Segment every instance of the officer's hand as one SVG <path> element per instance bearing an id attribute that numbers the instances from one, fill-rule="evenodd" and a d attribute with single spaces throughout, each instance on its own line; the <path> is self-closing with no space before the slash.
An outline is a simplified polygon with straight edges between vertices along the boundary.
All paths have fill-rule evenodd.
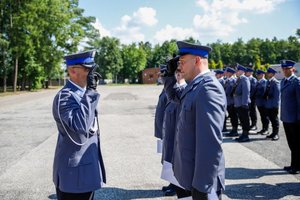
<path id="1" fill-rule="evenodd" d="M 179 56 L 175 56 L 177 57 L 174 57 L 171 59 L 167 61 L 167 72 L 168 70 L 167 76 L 174 76 L 175 72 L 176 71 L 178 66 Z"/>
<path id="2" fill-rule="evenodd" d="M 98 82 L 101 78 L 101 75 L 97 72 L 96 71 L 96 67 L 95 67 L 91 69 L 87 77 L 87 89 L 91 89 L 96 90 L 98 83 Z"/>

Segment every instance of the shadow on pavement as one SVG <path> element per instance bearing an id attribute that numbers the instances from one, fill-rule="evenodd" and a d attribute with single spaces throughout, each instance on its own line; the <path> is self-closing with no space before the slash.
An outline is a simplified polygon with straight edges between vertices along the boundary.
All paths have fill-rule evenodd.
<path id="1" fill-rule="evenodd" d="M 135 199 L 154 198 L 163 197 L 164 195 L 162 191 L 161 190 L 157 190 L 133 189 L 126 189 L 109 187 L 105 187 L 101 189 L 96 191 L 95 193 L 94 200 L 103 200 L 101 199 L 110 200 L 130 200 Z M 48 196 L 48 199 L 55 200 L 57 199 L 56 194 L 52 194 Z"/>
<path id="2" fill-rule="evenodd" d="M 238 168 L 226 168 L 226 175 L 225 173 L 226 179 L 234 179 L 232 180 L 239 179 L 256 179 L 264 176 L 277 175 L 284 175 L 288 174 L 282 169 L 256 169 Z"/>
<path id="3" fill-rule="evenodd" d="M 227 185 L 226 187 L 225 194 L 226 195 L 231 199 L 249 199 L 253 200 L 260 199 L 278 199 L 283 198 L 289 195 L 288 199 L 299 199 L 300 197 L 300 185 L 299 181 L 294 183 L 284 183 L 273 185 L 262 183 L 256 183 Z"/>

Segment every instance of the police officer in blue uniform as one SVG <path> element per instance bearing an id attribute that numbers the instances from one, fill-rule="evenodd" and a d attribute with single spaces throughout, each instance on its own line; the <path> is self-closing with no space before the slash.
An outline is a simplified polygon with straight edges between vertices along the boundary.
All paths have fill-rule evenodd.
<path id="1" fill-rule="evenodd" d="M 285 77 L 280 83 L 281 97 L 281 111 L 280 118 L 283 123 L 284 128 L 287 140 L 291 153 L 291 165 L 283 168 L 291 174 L 296 174 L 300 173 L 300 147 L 299 143 L 300 143 L 299 125 L 299 121 L 300 111 L 299 113 L 300 105 L 300 80 L 294 75 L 295 67 L 294 69 L 295 62 L 290 60 L 281 60 L 281 66 L 282 70 Z"/>
<path id="2" fill-rule="evenodd" d="M 55 97 L 53 103 L 53 115 L 57 125 L 58 131 L 58 138 L 55 152 L 53 168 L 53 180 L 56 188 L 58 200 L 89 200 L 93 199 L 94 191 L 100 188 L 106 180 L 105 171 L 100 148 L 99 129 L 97 113 L 97 107 L 100 95 L 96 90 L 98 80 L 100 75 L 96 71 L 96 66 L 94 62 L 95 50 L 81 53 L 65 56 L 67 66 L 67 70 L 70 78 L 62 89 L 58 93 Z"/>
<path id="3" fill-rule="evenodd" d="M 168 102 L 167 97 L 163 88 L 159 96 L 158 101 L 156 108 L 154 122 L 154 135 L 157 139 L 157 147 L 158 153 L 162 153 L 163 143 L 163 137 L 162 130 L 163 128 L 164 114 L 167 103 Z M 159 72 L 161 77 L 164 76 L 164 75 L 167 71 L 166 65 L 161 64 L 160 67 L 160 72 Z M 170 190 L 174 187 L 170 184 L 168 186 L 164 186 L 162 187 L 162 191 L 164 192 L 168 190 Z"/>
<path id="4" fill-rule="evenodd" d="M 166 106 L 163 124 L 163 148 L 162 157 L 163 163 L 162 178 L 167 181 L 171 183 L 171 187 L 165 191 L 165 196 L 173 196 L 176 192 L 178 199 L 186 197 L 191 196 L 190 192 L 188 192 L 182 188 L 174 176 L 173 167 L 172 165 L 174 149 L 175 134 L 176 130 L 176 124 L 178 116 L 180 109 L 180 104 L 170 101 L 169 100 Z M 177 81 L 174 87 L 177 93 L 181 93 L 187 85 L 180 72 L 176 71 L 175 77 Z"/>
<path id="5" fill-rule="evenodd" d="M 257 70 L 256 72 L 257 78 L 257 86 L 255 96 L 256 100 L 256 105 L 260 114 L 261 121 L 262 125 L 262 129 L 256 133 L 266 135 L 268 134 L 269 120 L 267 116 L 267 112 L 265 107 L 266 99 L 265 100 L 264 95 L 266 88 L 267 81 L 265 78 L 265 71 L 261 70 Z"/>
<path id="6" fill-rule="evenodd" d="M 217 78 L 223 87 L 224 87 L 225 83 L 224 75 L 224 71 L 219 69 L 214 71 L 215 73 L 216 78 Z"/>
<path id="7" fill-rule="evenodd" d="M 269 135 L 265 137 L 274 141 L 275 141 L 279 139 L 279 134 L 278 136 L 279 130 L 279 125 L 278 114 L 280 98 L 280 88 L 279 81 L 275 78 L 275 74 L 278 72 L 272 68 L 269 67 L 267 70 L 267 74 L 268 80 L 266 85 L 266 89 L 264 94 L 264 98 L 266 99 L 265 107 L 267 112 L 267 115 L 272 125 L 272 133 Z"/>
<path id="8" fill-rule="evenodd" d="M 257 116 L 255 100 L 255 94 L 257 91 L 257 80 L 254 76 L 253 78 L 253 72 L 254 72 L 253 68 L 247 67 L 246 70 L 245 76 L 248 77 L 248 78 L 250 82 L 250 101 L 251 101 L 249 105 L 249 114 L 251 123 L 250 126 L 250 130 L 257 130 Z"/>
<path id="9" fill-rule="evenodd" d="M 183 75 L 188 84 L 183 92 L 179 96 L 173 86 L 176 81 L 173 74 L 175 70 L 169 70 L 169 76 L 164 78 L 164 84 L 167 95 L 170 100 L 180 103 L 181 107 L 176 128 L 176 133 L 173 162 L 174 166 L 174 174 L 180 185 L 187 190 L 191 191 L 193 199 L 214 199 L 221 198 L 221 193 L 224 188 L 224 174 L 225 170 L 222 146 L 222 129 L 224 121 L 226 108 L 226 97 L 223 87 L 213 74 L 208 68 L 208 55 L 211 50 L 210 47 L 179 41 L 177 42 L 180 58 L 176 57 L 168 63 L 170 69 L 176 69 L 178 60 L 178 69 Z"/>
<path id="10" fill-rule="evenodd" d="M 236 141 L 241 142 L 246 142 L 250 141 L 249 136 L 250 124 L 249 113 L 250 93 L 250 83 L 249 79 L 243 74 L 246 72 L 246 68 L 243 66 L 239 64 L 237 64 L 237 69 L 238 71 L 236 72 L 237 78 L 236 82 L 233 89 L 234 101 L 234 105 L 241 123 L 243 132 L 241 136 L 240 137 L 235 139 Z"/>
<path id="11" fill-rule="evenodd" d="M 235 109 L 234 105 L 233 88 L 234 87 L 236 82 L 236 78 L 234 76 L 236 70 L 230 67 L 227 67 L 225 72 L 227 77 L 227 79 L 225 85 L 225 92 L 227 100 L 227 109 L 232 127 L 232 130 L 227 134 L 223 136 L 228 137 L 233 137 L 238 136 L 238 117 L 237 112 Z"/>

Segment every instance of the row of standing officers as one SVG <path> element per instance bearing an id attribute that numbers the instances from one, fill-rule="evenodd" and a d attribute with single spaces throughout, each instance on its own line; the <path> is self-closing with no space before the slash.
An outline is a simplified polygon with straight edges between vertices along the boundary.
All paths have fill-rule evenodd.
<path id="1" fill-rule="evenodd" d="M 210 51 L 209 47 L 202 46 L 178 41 L 179 56 L 174 58 L 168 63 L 166 73 L 162 68 L 164 88 L 160 95 L 155 116 L 155 136 L 163 141 L 162 162 L 163 166 L 162 178 L 172 183 L 167 187 L 162 187 L 167 196 L 169 191 L 175 191 L 178 198 L 207 199 L 221 199 L 221 194 L 225 187 L 224 183 L 225 167 L 222 146 L 222 132 L 226 127 L 225 114 L 227 110 L 233 128 L 226 136 L 232 137 L 237 135 L 236 142 L 250 142 L 249 132 L 257 129 L 256 106 L 260 114 L 262 123 L 262 129 L 256 133 L 266 134 L 268 138 L 274 141 L 279 140 L 279 123 L 278 114 L 281 107 L 281 117 L 291 153 L 291 164 L 283 168 L 290 173 L 295 174 L 300 172 L 300 134 L 296 133 L 300 125 L 300 80 L 293 74 L 295 61 L 283 60 L 281 64 L 285 77 L 281 83 L 275 78 L 276 70 L 268 68 L 266 72 L 261 70 L 256 71 L 257 79 L 253 77 L 254 70 L 237 64 L 236 69 L 228 67 L 225 71 L 226 78 L 217 79 L 208 69 L 207 59 Z M 172 62 L 176 63 L 176 71 L 188 82 L 185 84 L 177 83 L 172 71 Z M 239 121 L 242 127 L 242 135 L 238 134 Z M 269 135 L 269 121 L 272 125 L 272 131 Z"/>

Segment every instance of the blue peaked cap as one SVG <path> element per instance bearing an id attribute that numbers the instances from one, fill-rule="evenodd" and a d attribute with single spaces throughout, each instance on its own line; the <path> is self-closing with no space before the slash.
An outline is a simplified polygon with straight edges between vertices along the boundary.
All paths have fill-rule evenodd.
<path id="1" fill-rule="evenodd" d="M 291 60 L 281 60 L 280 63 L 281 63 L 281 67 L 284 68 L 290 68 L 292 67 L 297 63 Z"/>
<path id="2" fill-rule="evenodd" d="M 196 44 L 194 44 L 182 41 L 177 41 L 177 46 L 179 50 L 179 55 L 191 54 L 194 55 L 200 56 L 206 58 L 208 58 L 209 52 L 213 51 L 212 50 L 212 48 L 207 46 L 203 46 Z"/>
<path id="3" fill-rule="evenodd" d="M 239 64 L 237 64 L 237 70 L 241 70 L 245 72 L 246 72 L 246 67 L 243 66 Z"/>
<path id="4" fill-rule="evenodd" d="M 225 72 L 222 70 L 214 70 L 215 74 L 223 74 Z"/>
<path id="5" fill-rule="evenodd" d="M 267 70 L 267 73 L 271 73 L 276 74 L 278 72 L 274 69 L 269 67 Z"/>
<path id="6" fill-rule="evenodd" d="M 254 72 L 254 69 L 249 67 L 247 67 L 246 70 L 246 72 Z"/>
<path id="7" fill-rule="evenodd" d="M 260 69 L 256 70 L 256 74 L 258 75 L 261 74 L 265 74 L 266 72 L 262 70 L 258 70 Z"/>
<path id="8" fill-rule="evenodd" d="M 81 52 L 65 56 L 64 58 L 67 66 L 76 65 L 83 65 L 84 67 L 91 68 L 95 64 L 94 59 L 96 52 L 95 50 L 89 50 L 91 51 Z"/>
<path id="9" fill-rule="evenodd" d="M 226 70 L 224 71 L 231 73 L 235 73 L 236 71 L 236 70 L 230 67 L 226 67 Z"/>

